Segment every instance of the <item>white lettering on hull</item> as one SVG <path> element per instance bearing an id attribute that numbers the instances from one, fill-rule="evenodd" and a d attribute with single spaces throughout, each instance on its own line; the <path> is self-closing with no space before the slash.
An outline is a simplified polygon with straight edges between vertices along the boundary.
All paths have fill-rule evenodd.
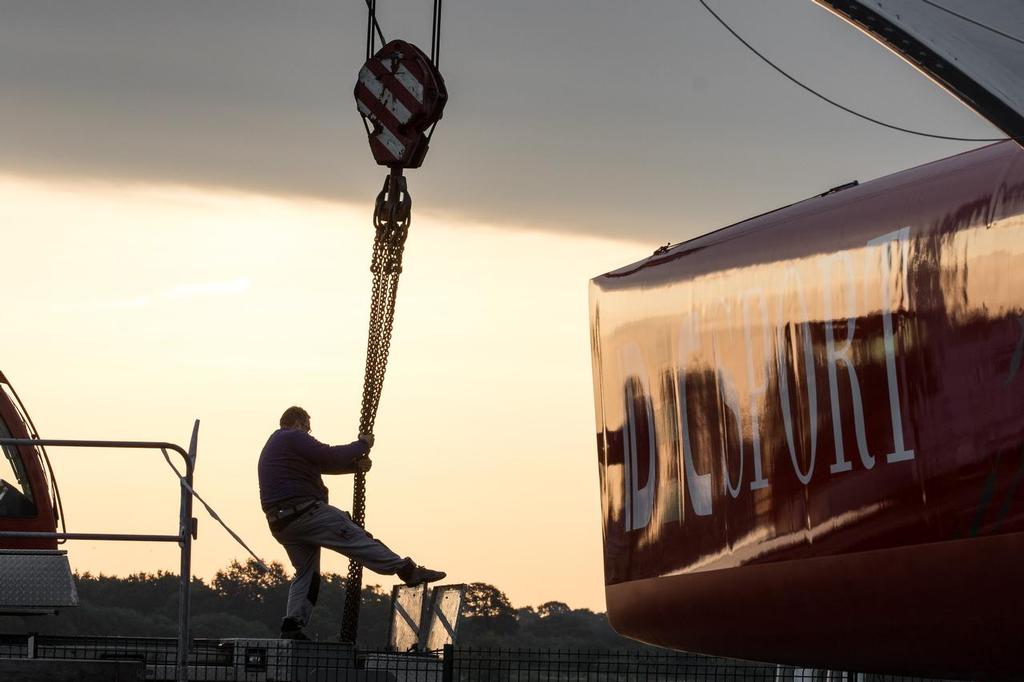
<path id="1" fill-rule="evenodd" d="M 695 467 L 689 427 L 688 406 L 686 388 L 686 359 L 697 350 L 694 329 L 694 319 L 687 313 L 679 330 L 678 352 L 679 362 L 676 374 L 677 405 L 677 418 L 676 423 L 680 432 L 683 466 L 679 468 L 686 481 L 685 489 L 688 494 L 691 508 L 697 516 L 709 516 L 712 512 L 712 473 L 698 474 Z"/>
<path id="2" fill-rule="evenodd" d="M 640 350 L 636 345 L 629 345 L 623 353 L 623 366 L 626 370 L 625 392 L 624 455 L 624 463 L 626 495 L 625 525 L 627 531 L 639 530 L 648 526 L 652 518 L 657 465 L 655 426 L 648 371 Z M 641 442 L 638 435 L 637 401 L 643 401 L 647 443 Z M 647 481 L 640 487 L 640 447 L 647 448 Z"/>
<path id="3" fill-rule="evenodd" d="M 764 477 L 760 427 L 762 407 L 767 390 L 769 376 L 766 362 L 755 363 L 751 329 L 750 306 L 752 299 L 756 298 L 759 304 L 761 335 L 761 350 L 766 360 L 770 345 L 769 330 L 770 324 L 764 290 L 758 289 L 750 292 L 743 298 L 743 318 L 747 373 L 752 442 L 753 472 L 753 479 L 750 484 L 750 489 L 755 490 L 768 487 L 769 483 Z M 755 371 L 755 365 L 761 370 Z"/>
<path id="4" fill-rule="evenodd" d="M 870 241 L 868 245 L 879 245 L 883 248 L 881 287 L 881 293 L 883 305 L 883 334 L 894 446 L 894 451 L 886 455 L 887 464 L 914 459 L 914 451 L 906 449 L 905 445 L 895 357 L 895 342 L 892 317 L 893 311 L 893 302 L 892 279 L 894 275 L 893 248 L 897 249 L 899 283 L 906 289 L 909 254 L 909 225 Z"/>
<path id="5" fill-rule="evenodd" d="M 816 458 L 818 423 L 817 396 L 817 385 L 809 316 L 802 280 L 796 268 L 789 267 L 785 276 L 783 290 L 795 292 L 802 322 L 793 328 L 794 337 L 791 346 L 793 350 L 793 368 L 799 367 L 799 338 L 803 339 L 804 372 L 805 380 L 804 392 L 808 405 L 808 414 L 809 446 L 810 452 L 808 468 L 806 472 L 801 471 L 794 435 L 794 426 L 789 387 L 789 373 L 785 355 L 786 341 L 786 327 L 780 323 L 777 329 L 778 350 L 776 354 L 776 364 L 779 380 L 779 397 L 788 449 L 794 471 L 798 479 L 803 485 L 807 485 L 813 476 Z M 777 316 L 780 321 L 786 319 L 783 306 L 784 300 L 780 296 Z"/>
<path id="6" fill-rule="evenodd" d="M 719 403 L 725 406 L 731 414 L 736 426 L 736 434 L 739 451 L 738 462 L 737 483 L 733 483 L 728 460 L 728 441 L 729 419 L 724 413 L 721 420 L 720 457 L 725 489 L 732 498 L 737 498 L 742 490 L 743 486 L 744 463 L 743 412 L 738 392 L 721 359 L 717 335 L 712 333 L 712 347 L 714 363 L 716 370 L 716 380 Z M 730 304 L 726 302 L 726 312 L 729 312 Z"/>
<path id="7" fill-rule="evenodd" d="M 657 491 L 658 443 L 662 440 L 679 459 L 678 478 L 664 483 L 678 487 L 666 499 L 672 498 L 679 511 L 661 520 L 685 519 L 687 505 L 697 517 L 712 516 L 716 481 L 712 471 L 697 472 L 687 391 L 687 368 L 711 361 L 719 429 L 716 435 L 721 472 L 718 490 L 735 500 L 747 486 L 752 491 L 768 488 L 775 468 L 765 466 L 762 428 L 774 370 L 786 446 L 793 471 L 801 484 L 807 487 L 815 474 L 819 431 L 818 384 L 811 316 L 802 274 L 797 265 L 791 265 L 784 271 L 776 305 L 769 307 L 770 297 L 762 286 L 741 293 L 737 298 L 714 300 L 712 310 L 684 310 L 677 331 L 674 386 L 667 387 L 675 404 L 677 433 L 663 438 L 657 433 L 651 388 L 652 377 L 640 347 L 633 342 L 624 348 L 620 358 L 624 379 L 624 514 L 626 531 L 641 530 L 651 524 Z M 819 350 L 827 374 L 835 458 L 828 471 L 834 476 L 854 470 L 844 446 L 842 406 L 849 403 L 860 465 L 873 470 L 878 458 L 869 451 L 861 386 L 854 347 L 871 339 L 857 338 L 857 317 L 868 313 L 867 298 L 859 309 L 852 251 L 826 256 L 820 263 L 822 300 L 819 315 L 824 332 L 824 348 Z M 911 228 L 903 227 L 867 242 L 865 267 L 877 273 L 880 283 L 877 293 L 879 299 L 893 450 L 885 455 L 886 464 L 914 460 L 914 450 L 906 447 L 896 357 L 894 311 L 905 307 Z M 742 326 L 743 356 L 726 342 L 738 343 L 738 326 Z M 841 395 L 840 364 L 846 371 L 848 395 Z M 749 476 L 745 465 L 748 449 L 752 459 Z M 711 348 L 701 348 L 702 338 Z M 722 362 L 727 351 L 731 362 Z"/>
<path id="8" fill-rule="evenodd" d="M 839 288 L 833 288 L 833 261 L 841 260 L 849 278 L 846 284 L 846 310 L 855 310 L 855 293 L 853 288 L 854 276 L 852 259 L 847 251 L 827 258 L 822 263 L 825 290 L 824 307 L 826 342 L 826 356 L 831 403 L 832 421 L 836 455 L 836 462 L 830 466 L 830 473 L 846 472 L 852 470 L 852 463 L 845 458 L 838 387 L 838 363 L 842 362 L 847 370 L 849 380 L 856 439 L 862 464 L 867 469 L 873 468 L 875 460 L 868 450 L 864 422 L 863 403 L 855 365 L 850 353 L 856 329 L 856 317 L 847 317 L 845 344 L 841 349 L 836 347 L 834 332 L 835 321 L 832 314 L 833 294 Z"/>

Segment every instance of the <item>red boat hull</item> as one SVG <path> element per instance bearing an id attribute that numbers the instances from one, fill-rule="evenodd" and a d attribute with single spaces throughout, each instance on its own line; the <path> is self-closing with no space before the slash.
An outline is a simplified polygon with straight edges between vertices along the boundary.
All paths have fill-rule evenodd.
<path id="1" fill-rule="evenodd" d="M 1010 676 L 1019 665 L 1010 654 L 1024 624 L 1024 490 L 1024 222 L 1024 150 L 1006 142 L 812 199 L 706 235 L 592 281 L 591 323 L 608 608 L 613 626 L 626 635 L 661 645 L 728 656 L 835 669 L 956 675 Z"/>
<path id="2" fill-rule="evenodd" d="M 638 639 L 671 648 L 825 669 L 956 677 L 964 679 L 1019 679 L 1022 599 L 1019 591 L 994 589 L 1019 582 L 1024 534 L 1014 534 L 772 563 L 619 583 L 607 587 L 608 610 L 614 628 Z"/>

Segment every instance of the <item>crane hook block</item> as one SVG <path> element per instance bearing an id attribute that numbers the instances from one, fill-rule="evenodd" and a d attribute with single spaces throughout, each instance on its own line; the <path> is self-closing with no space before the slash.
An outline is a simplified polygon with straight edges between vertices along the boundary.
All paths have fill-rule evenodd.
<path id="1" fill-rule="evenodd" d="M 359 73 L 354 92 L 358 110 L 367 128 L 371 150 L 377 164 L 394 168 L 418 168 L 422 163 L 427 151 L 429 140 L 427 130 L 441 118 L 448 96 L 443 77 L 428 56 L 409 42 L 394 40 L 388 43 L 364 64 Z"/>

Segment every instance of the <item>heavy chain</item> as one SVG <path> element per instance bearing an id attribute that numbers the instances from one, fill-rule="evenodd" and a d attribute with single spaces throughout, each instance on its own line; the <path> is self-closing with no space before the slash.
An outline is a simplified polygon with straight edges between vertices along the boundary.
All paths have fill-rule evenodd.
<path id="1" fill-rule="evenodd" d="M 373 221 L 376 232 L 370 269 L 373 277 L 367 349 L 359 427 L 359 434 L 372 434 L 384 381 L 390 347 L 399 279 L 402 269 L 402 258 L 411 218 L 411 199 L 401 169 L 392 169 L 376 199 Z M 355 643 L 357 634 L 362 580 L 362 565 L 352 559 L 349 564 L 346 588 L 346 596 L 340 636 L 341 641 Z M 352 516 L 357 525 L 364 526 L 366 495 L 366 473 L 355 473 Z"/>

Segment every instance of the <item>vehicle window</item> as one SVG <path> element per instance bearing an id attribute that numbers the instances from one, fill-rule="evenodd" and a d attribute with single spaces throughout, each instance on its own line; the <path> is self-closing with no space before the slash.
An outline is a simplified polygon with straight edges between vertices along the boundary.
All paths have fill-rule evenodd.
<path id="1" fill-rule="evenodd" d="M 24 464 L 17 448 L 10 446 L 2 446 L 3 455 L 0 459 L 0 518 L 16 518 L 33 517 L 37 515 L 37 508 L 34 501 L 33 493 Z M 0 419 L 0 437 L 12 437 L 5 423 Z"/>

